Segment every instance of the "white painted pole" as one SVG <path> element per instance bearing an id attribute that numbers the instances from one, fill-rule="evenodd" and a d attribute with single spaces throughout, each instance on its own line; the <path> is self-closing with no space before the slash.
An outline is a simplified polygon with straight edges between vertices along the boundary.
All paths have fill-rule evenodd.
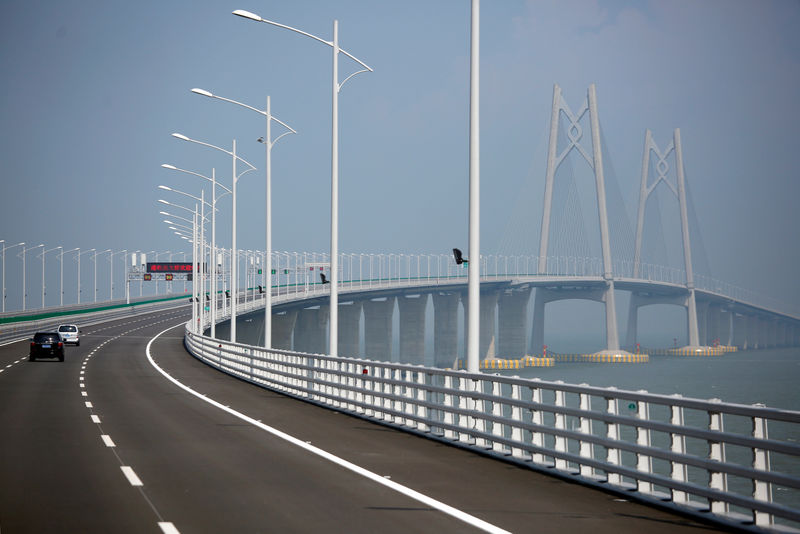
<path id="1" fill-rule="evenodd" d="M 217 290 L 217 274 L 216 231 L 216 188 L 215 169 L 212 167 L 212 232 L 211 255 L 211 328 L 210 334 L 212 338 L 216 338 L 216 330 Z"/>
<path id="2" fill-rule="evenodd" d="M 479 0 L 472 0 L 471 7 L 470 91 L 469 176 L 469 253 L 468 276 L 468 328 L 467 351 L 467 371 L 473 373 L 479 372 L 480 292 L 480 193 L 479 96 Z"/>
<path id="3" fill-rule="evenodd" d="M 42 280 L 41 287 L 42 285 L 41 292 L 41 306 L 43 310 L 45 307 L 45 258 L 46 252 L 43 247 L 42 258 Z"/>
<path id="4" fill-rule="evenodd" d="M 25 259 L 26 253 L 26 248 L 28 247 L 23 247 L 22 254 L 22 267 L 23 265 L 22 274 L 22 311 L 25 311 L 26 307 L 26 263 Z"/>
<path id="5" fill-rule="evenodd" d="M 332 114 L 332 136 L 331 191 L 331 243 L 330 262 L 331 270 L 330 274 L 329 347 L 329 353 L 335 358 L 338 354 L 338 95 L 339 91 L 338 72 L 338 56 L 339 52 L 338 35 L 338 20 L 333 21 L 333 41 Z"/>
<path id="6" fill-rule="evenodd" d="M 272 337 L 271 333 L 272 297 L 272 223 L 271 182 L 271 151 L 272 147 L 271 126 L 271 102 L 269 94 L 266 101 L 266 136 L 265 140 L 266 150 L 266 231 L 265 276 L 265 305 L 264 328 L 264 347 L 270 350 Z"/>
<path id="7" fill-rule="evenodd" d="M 237 183 L 236 164 L 236 142 L 234 138 L 232 147 L 233 161 L 232 166 L 233 170 L 232 177 L 232 239 L 231 262 L 231 307 L 230 330 L 230 342 L 236 343 L 236 320 L 238 280 L 237 274 L 238 266 L 238 256 L 236 236 L 237 205 L 236 188 Z"/>
<path id="8" fill-rule="evenodd" d="M 60 306 L 63 307 L 63 293 L 64 295 L 63 286 L 63 258 L 64 254 L 63 247 L 60 254 Z"/>

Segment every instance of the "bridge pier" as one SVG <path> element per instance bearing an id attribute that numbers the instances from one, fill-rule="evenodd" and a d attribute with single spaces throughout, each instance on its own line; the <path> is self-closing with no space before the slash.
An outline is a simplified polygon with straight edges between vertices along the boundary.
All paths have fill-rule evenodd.
<path id="1" fill-rule="evenodd" d="M 288 311 L 277 313 L 272 315 L 272 347 L 277 349 L 292 350 L 292 335 L 295 327 L 298 314 L 297 310 L 288 310 Z"/>
<path id="2" fill-rule="evenodd" d="M 528 322 L 527 310 L 531 292 L 530 286 L 519 289 L 507 289 L 499 294 L 498 303 L 498 354 L 503 358 L 520 358 L 526 355 L 527 327 Z"/>
<path id="3" fill-rule="evenodd" d="M 328 306 L 320 306 L 316 308 L 306 308 L 299 311 L 297 315 L 297 320 L 294 335 L 294 344 L 295 350 L 302 352 L 323 354 L 327 352 L 327 326 L 329 314 Z"/>
<path id="4" fill-rule="evenodd" d="M 366 300 L 362 303 L 365 321 L 365 354 L 367 358 L 387 361 L 391 361 L 392 349 L 393 316 L 394 310 L 395 296 Z"/>
<path id="5" fill-rule="evenodd" d="M 432 295 L 434 310 L 434 366 L 439 367 L 453 367 L 458 356 L 457 348 L 458 344 L 458 306 L 460 298 L 457 292 L 437 292 Z"/>
<path id="6" fill-rule="evenodd" d="M 338 329 L 338 344 L 339 348 L 338 355 L 345 357 L 350 357 L 357 358 L 360 354 L 360 323 L 362 308 L 362 303 L 359 301 L 353 301 L 339 304 Z"/>
<path id="7" fill-rule="evenodd" d="M 428 299 L 428 293 L 415 295 L 402 295 L 397 297 L 399 316 L 399 362 L 406 364 L 423 365 L 425 357 L 425 331 L 426 311 Z"/>

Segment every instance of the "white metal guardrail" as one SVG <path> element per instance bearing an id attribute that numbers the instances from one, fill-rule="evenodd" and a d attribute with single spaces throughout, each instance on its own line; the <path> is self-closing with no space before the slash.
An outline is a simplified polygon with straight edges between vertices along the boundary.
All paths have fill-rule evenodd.
<path id="1" fill-rule="evenodd" d="M 259 348 L 205 337 L 191 332 L 187 324 L 186 346 L 195 357 L 218 369 L 249 382 L 305 400 L 475 449 L 523 464 L 633 494 L 639 498 L 702 514 L 727 524 L 752 525 L 768 529 L 799 528 L 800 517 L 800 412 L 637 392 L 449 370 Z"/>

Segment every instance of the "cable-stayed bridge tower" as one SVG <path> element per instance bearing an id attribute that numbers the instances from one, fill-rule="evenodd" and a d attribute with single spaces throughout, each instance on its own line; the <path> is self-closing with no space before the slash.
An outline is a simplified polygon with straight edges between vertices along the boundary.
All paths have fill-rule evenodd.
<path id="1" fill-rule="evenodd" d="M 540 240 L 538 275 L 549 275 L 547 263 L 551 229 L 553 194 L 556 171 L 572 150 L 577 151 L 593 172 L 594 177 L 602 260 L 602 274 L 604 288 L 578 288 L 568 291 L 539 288 L 535 294 L 533 332 L 530 349 L 534 353 L 542 348 L 544 335 L 544 306 L 549 302 L 565 299 L 586 299 L 605 303 L 606 346 L 609 351 L 618 352 L 620 348 L 617 324 L 606 192 L 599 120 L 595 84 L 590 84 L 587 95 L 577 113 L 573 112 L 563 98 L 560 86 L 554 85 L 543 211 Z M 591 152 L 582 145 L 583 129 L 580 122 L 588 112 L 589 116 L 591 143 Z M 559 147 L 559 130 L 562 116 L 569 122 L 566 129 L 567 147 Z"/>
<path id="2" fill-rule="evenodd" d="M 636 341 L 636 332 L 638 320 L 638 308 L 646 304 L 663 303 L 680 304 L 687 308 L 688 336 L 689 346 L 696 347 L 700 345 L 689 225 L 686 186 L 680 130 L 675 128 L 672 140 L 662 152 L 654 141 L 650 129 L 646 130 L 645 138 L 634 253 L 633 278 L 641 278 L 642 250 L 646 209 L 650 198 L 660 186 L 670 191 L 678 202 L 685 276 L 686 294 L 670 298 L 664 297 L 657 299 L 649 298 L 645 300 L 640 293 L 634 292 L 631 297 L 628 324 L 628 344 L 632 346 Z M 674 152 L 675 174 L 674 183 L 667 178 L 670 169 L 669 158 Z M 651 153 L 656 159 L 654 167 L 656 175 L 651 183 L 650 171 Z"/>

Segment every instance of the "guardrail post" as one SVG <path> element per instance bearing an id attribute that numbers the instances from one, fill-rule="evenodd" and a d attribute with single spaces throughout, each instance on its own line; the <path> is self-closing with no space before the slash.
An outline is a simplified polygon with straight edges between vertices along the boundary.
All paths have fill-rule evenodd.
<path id="1" fill-rule="evenodd" d="M 375 385 L 373 377 L 375 372 L 375 368 L 364 367 L 362 371 L 362 380 L 363 388 L 368 392 L 373 390 Z M 374 410 L 375 402 L 375 396 L 369 393 L 364 393 L 363 398 L 365 405 L 367 405 L 364 412 L 367 417 L 376 417 L 376 411 Z"/>
<path id="2" fill-rule="evenodd" d="M 417 423 L 413 417 L 415 414 L 415 407 L 414 400 L 416 396 L 415 385 L 414 387 L 413 371 L 407 369 L 404 373 L 405 377 L 404 382 L 405 391 L 404 398 L 406 399 L 405 403 L 404 412 L 410 417 L 406 417 L 405 421 L 405 425 L 411 428 L 417 429 Z"/>
<path id="3" fill-rule="evenodd" d="M 567 453 L 567 441 L 565 437 L 556 434 L 555 439 L 555 451 L 558 453 Z M 562 411 L 558 410 L 555 413 L 555 428 L 558 430 L 566 430 L 566 416 Z M 565 392 L 558 388 L 555 392 L 555 406 L 558 408 L 562 408 L 566 406 L 565 399 Z M 566 460 L 556 457 L 555 462 L 555 467 L 560 470 L 567 470 L 568 464 Z M 554 383 L 558 384 L 563 384 L 564 382 L 559 380 Z"/>
<path id="4" fill-rule="evenodd" d="M 417 374 L 417 381 L 416 396 L 418 403 L 416 406 L 416 414 L 419 420 L 429 421 L 429 412 L 428 407 L 422 404 L 427 401 L 427 396 L 426 392 L 427 382 L 426 383 L 427 374 L 421 369 Z M 426 432 L 430 432 L 430 427 L 427 423 L 417 422 L 417 428 L 419 431 Z"/>
<path id="5" fill-rule="evenodd" d="M 726 474 L 720 471 L 710 471 L 709 476 L 709 487 L 722 492 L 727 492 L 727 478 Z M 723 442 L 709 440 L 709 459 L 718 462 L 725 462 L 725 447 Z M 713 432 L 723 432 L 723 422 L 722 413 L 718 411 L 709 411 L 709 430 Z M 712 513 L 719 514 L 723 514 L 727 512 L 729 507 L 727 502 L 721 501 L 717 501 L 709 499 Z M 709 399 L 713 403 L 721 403 L 721 399 Z"/>
<path id="6" fill-rule="evenodd" d="M 523 443 L 523 433 L 520 425 L 523 423 L 522 416 L 522 409 L 517 405 L 512 405 L 511 410 L 511 420 L 515 422 L 511 429 L 511 440 L 515 443 Z M 522 400 L 521 391 L 521 386 L 517 384 L 512 384 L 511 389 L 511 399 L 518 402 Z M 514 457 L 523 459 L 529 456 L 520 448 L 512 447 L 511 452 Z"/>
<path id="7" fill-rule="evenodd" d="M 607 448 L 606 462 L 612 466 L 621 466 L 621 459 L 620 450 L 612 447 Z M 608 396 L 605 398 L 607 406 L 606 410 L 609 415 L 616 416 L 619 414 L 618 405 L 618 400 L 616 397 Z M 607 439 L 610 440 L 618 441 L 620 437 L 620 429 L 618 423 L 607 423 Z M 622 485 L 622 479 L 619 473 L 609 471 L 607 474 L 607 480 L 609 484 Z M 606 389 L 611 392 L 617 390 L 613 386 Z"/>
<path id="8" fill-rule="evenodd" d="M 757 500 L 772 503 L 772 484 L 754 479 L 753 482 L 753 497 Z M 770 464 L 769 451 L 758 448 L 753 448 L 753 468 L 762 471 L 770 471 Z M 754 417 L 752 419 L 753 427 L 752 436 L 756 439 L 768 439 L 767 419 Z M 753 519 L 756 526 L 767 527 L 774 524 L 774 518 L 771 514 L 753 510 Z M 757 407 L 764 407 L 764 404 L 756 404 Z"/>
<path id="9" fill-rule="evenodd" d="M 581 440 L 579 446 L 579 455 L 583 458 L 593 459 L 593 446 L 590 442 Z M 592 435 L 592 419 L 589 417 L 580 416 L 580 432 L 585 435 Z M 586 393 L 580 393 L 580 403 L 579 407 L 581 411 L 587 413 L 591 410 L 590 395 Z M 579 467 L 581 476 L 592 478 L 594 474 L 594 469 L 590 466 L 581 464 Z M 579 384 L 588 387 L 588 384 Z"/>
<path id="10" fill-rule="evenodd" d="M 533 447 L 544 448 L 544 434 L 541 432 L 532 431 L 532 443 Z M 543 427 L 543 411 L 538 409 L 532 409 L 532 423 L 540 428 Z M 541 405 L 542 401 L 542 389 L 534 386 L 531 390 L 532 396 L 532 401 L 534 404 Z M 534 463 L 541 464 L 545 464 L 545 458 L 543 454 L 537 452 L 532 454 L 532 460 Z M 534 381 L 538 382 L 539 378 L 535 378 Z"/>
<path id="11" fill-rule="evenodd" d="M 499 418 L 503 416 L 503 405 L 500 399 L 502 398 L 501 385 L 499 382 L 494 381 L 492 384 L 492 394 L 493 398 L 492 403 L 492 415 Z M 502 424 L 492 421 L 492 434 L 499 437 L 504 437 L 504 429 Z M 492 442 L 491 449 L 496 452 L 503 453 L 507 452 L 506 448 L 499 442 Z"/>
<path id="12" fill-rule="evenodd" d="M 469 410 L 476 411 L 476 400 L 470 396 L 475 387 L 477 387 L 477 381 L 465 378 L 458 378 L 459 402 L 459 408 L 462 410 Z M 459 426 L 466 430 L 459 433 L 459 441 L 470 444 L 475 444 L 475 439 L 471 432 L 474 427 L 474 416 L 458 415 Z"/>
<path id="13" fill-rule="evenodd" d="M 444 378 L 444 387 L 446 391 L 443 396 L 443 423 L 446 425 L 454 425 L 454 416 L 452 409 L 454 406 L 454 395 L 452 394 L 453 386 L 453 377 L 447 374 Z M 444 428 L 444 438 L 454 440 L 458 437 L 457 436 L 456 432 L 449 428 Z"/>
<path id="14" fill-rule="evenodd" d="M 487 433 L 489 424 L 486 417 L 488 411 L 485 400 L 479 399 L 473 399 L 473 403 L 474 411 L 480 415 L 474 421 L 473 427 L 476 432 Z M 492 449 L 494 445 L 492 441 L 483 437 L 474 436 L 474 446 L 486 449 Z M 483 392 L 483 381 L 473 380 L 471 385 L 474 392 Z M 492 401 L 492 411 L 494 408 L 494 404 Z M 467 385 L 469 388 L 469 381 Z M 494 422 L 492 424 L 494 429 Z"/>
<path id="15" fill-rule="evenodd" d="M 678 454 L 684 454 L 686 451 L 685 436 L 678 432 L 670 432 L 671 446 L 671 452 Z M 679 483 L 688 481 L 686 465 L 673 461 L 671 463 L 671 478 Z M 684 427 L 684 416 L 683 407 L 671 405 L 671 415 L 670 424 L 676 427 Z M 688 503 L 689 499 L 686 492 L 677 490 L 672 490 L 672 498 L 673 502 L 681 504 Z M 681 394 L 676 394 L 672 397 L 680 398 Z"/>
<path id="16" fill-rule="evenodd" d="M 652 474 L 652 458 L 646 454 L 637 453 L 637 470 L 648 474 Z M 649 450 L 651 443 L 651 437 L 649 428 L 645 428 L 637 424 L 637 445 L 648 448 Z M 649 404 L 645 401 L 637 401 L 637 418 L 644 421 L 649 421 Z M 652 493 L 653 489 L 652 483 L 644 481 L 637 480 L 637 490 L 642 493 Z M 648 394 L 647 390 L 638 390 L 638 393 Z"/>

